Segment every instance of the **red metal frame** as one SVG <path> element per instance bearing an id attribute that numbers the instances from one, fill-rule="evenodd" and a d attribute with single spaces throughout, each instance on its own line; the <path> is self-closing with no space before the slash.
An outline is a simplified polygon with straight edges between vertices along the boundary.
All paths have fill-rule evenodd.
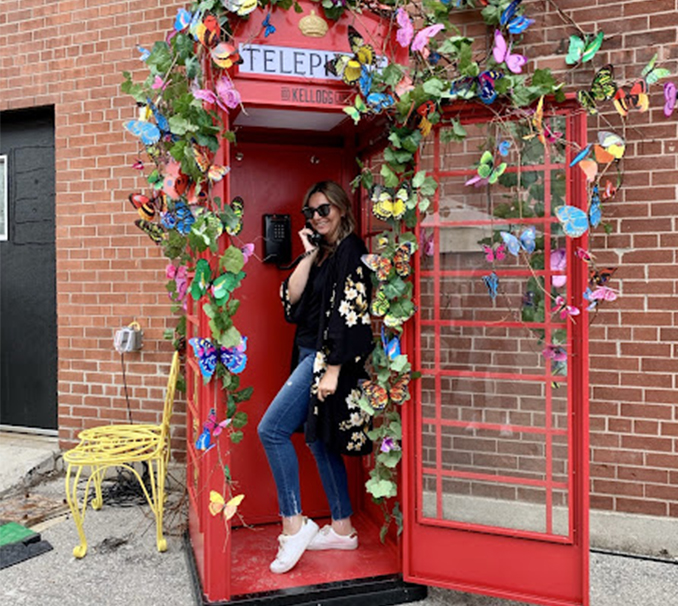
<path id="1" fill-rule="evenodd" d="M 568 430 L 553 428 L 551 376 L 549 364 L 543 374 L 487 372 L 442 369 L 440 326 L 486 327 L 488 322 L 465 320 L 442 320 L 440 314 L 441 287 L 439 278 L 457 276 L 477 280 L 489 271 L 487 267 L 474 270 L 441 270 L 439 254 L 434 254 L 432 270 L 423 271 L 418 259 L 416 275 L 420 278 L 433 278 L 433 319 L 423 320 L 418 316 L 409 345 L 414 354 L 415 367 L 434 382 L 436 398 L 435 417 L 424 417 L 418 403 L 422 401 L 422 381 L 417 381 L 415 404 L 407 409 L 402 423 L 406 438 L 404 463 L 405 527 L 404 572 L 407 580 L 542 604 L 587 606 L 588 602 L 588 482 L 587 318 L 585 312 L 574 322 L 552 321 L 547 311 L 544 323 L 532 323 L 529 327 L 544 329 L 547 344 L 554 329 L 568 327 Z M 444 419 L 442 415 L 441 379 L 446 376 L 544 383 L 544 427 L 510 425 L 510 431 L 544 435 L 545 445 L 545 478 L 541 480 L 507 475 L 443 469 L 442 427 L 467 427 L 467 421 Z M 443 478 L 451 478 L 545 488 L 545 533 L 443 518 Z M 585 271 L 574 255 L 575 245 L 586 246 L 586 237 L 579 242 L 567 241 L 568 275 L 568 302 L 580 307 L 586 280 Z M 552 477 L 553 437 L 568 435 L 568 482 L 555 482 Z M 553 489 L 567 489 L 569 505 L 567 537 L 553 533 Z M 566 140 L 581 143 L 586 142 L 586 120 L 566 105 L 557 111 L 566 115 L 567 129 Z M 566 198 L 569 204 L 586 207 L 585 184 L 578 170 L 567 169 Z M 438 214 L 440 199 L 438 190 L 434 199 L 433 220 L 435 252 L 440 250 L 440 228 L 490 224 L 490 220 L 440 221 Z M 492 227 L 518 223 L 542 227 L 546 241 L 550 242 L 552 218 L 548 194 L 543 218 L 503 220 L 491 219 Z M 434 327 L 435 357 L 432 369 L 422 368 L 421 327 Z M 422 432 L 424 425 L 436 428 L 435 467 L 423 465 Z M 550 283 L 550 249 L 547 245 L 543 270 L 495 269 L 499 276 L 538 276 Z M 473 175 L 471 170 L 441 171 L 439 133 L 435 133 L 433 178 Z M 422 498 L 425 474 L 435 478 L 435 515 L 425 515 Z M 544 163 L 528 170 L 543 170 L 546 192 L 550 192 L 551 170 L 568 168 L 571 153 L 568 148 L 565 164 L 551 165 L 547 149 Z M 490 121 L 491 116 L 481 114 L 460 116 L 463 123 Z M 495 423 L 476 422 L 477 429 L 498 431 L 503 427 Z M 508 328 L 526 326 L 519 321 L 502 321 L 490 325 Z M 416 305 L 421 308 L 421 293 L 417 282 L 415 291 Z"/>

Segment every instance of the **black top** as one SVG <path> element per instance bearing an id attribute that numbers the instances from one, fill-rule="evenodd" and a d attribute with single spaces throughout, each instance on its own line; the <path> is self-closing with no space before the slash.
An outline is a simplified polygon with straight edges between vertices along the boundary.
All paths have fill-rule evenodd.
<path id="1" fill-rule="evenodd" d="M 310 342 L 309 323 L 307 319 L 316 304 L 316 296 L 321 292 L 316 339 L 313 346 L 318 352 L 314 366 L 314 379 L 311 389 L 311 399 L 305 437 L 309 443 L 321 438 L 333 451 L 355 455 L 370 454 L 372 446 L 365 433 L 369 428 L 370 416 L 361 409 L 358 403 L 361 393 L 357 382 L 367 376 L 363 366 L 373 347 L 373 337 L 369 312 L 372 286 L 370 277 L 360 258 L 367 253 L 366 245 L 357 235 L 351 234 L 342 240 L 333 255 L 320 266 L 313 278 L 310 277 L 299 301 L 293 306 L 289 301 L 286 279 L 282 286 L 281 295 L 287 320 L 298 325 L 295 346 L 301 345 L 299 334 L 301 330 L 304 343 Z M 317 386 L 328 365 L 342 365 L 336 392 L 321 402 L 317 399 Z"/>
<path id="2" fill-rule="evenodd" d="M 326 261 L 320 266 L 313 264 L 311 268 L 306 286 L 307 293 L 302 294 L 308 299 L 305 315 L 298 320 L 295 336 L 295 343 L 297 347 L 303 347 L 313 349 L 317 347 L 322 306 L 322 300 L 324 284 L 327 277 L 328 262 Z"/>

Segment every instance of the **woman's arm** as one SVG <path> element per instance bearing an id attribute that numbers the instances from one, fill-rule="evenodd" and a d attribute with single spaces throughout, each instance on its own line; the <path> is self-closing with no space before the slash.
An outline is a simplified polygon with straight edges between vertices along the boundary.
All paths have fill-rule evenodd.
<path id="1" fill-rule="evenodd" d="M 289 303 L 294 306 L 300 299 L 306 286 L 312 265 L 316 258 L 318 253 L 318 247 L 311 244 L 309 237 L 313 232 L 308 227 L 304 227 L 298 234 L 302 242 L 305 251 L 303 257 L 289 278 L 287 284 Z"/>

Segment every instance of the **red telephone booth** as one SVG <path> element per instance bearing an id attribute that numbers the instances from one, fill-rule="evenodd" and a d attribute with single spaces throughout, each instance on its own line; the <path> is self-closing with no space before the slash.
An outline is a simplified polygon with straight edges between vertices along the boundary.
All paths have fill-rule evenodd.
<path id="1" fill-rule="evenodd" d="M 570 347 L 569 375 L 555 380 L 544 361 L 516 355 L 508 348 L 513 339 L 519 353 L 524 338 L 496 307 L 478 302 L 483 286 L 476 253 L 454 244 L 457 234 L 491 227 L 491 201 L 484 192 L 464 190 L 463 183 L 473 160 L 449 161 L 437 129 L 420 160 L 441 184 L 425 229 L 434 253 L 422 257 L 415 285 L 420 313 L 403 342 L 422 374 L 403 410 L 405 434 L 401 495 L 405 518 L 404 535 L 380 541 L 381 513 L 364 491 L 367 460 L 347 459 L 360 548 L 353 552 L 307 552 L 295 569 L 282 576 L 268 572 L 280 527 L 274 482 L 256 432 L 258 421 L 289 373 L 293 327 L 285 324 L 277 292 L 286 273 L 265 258 L 278 248 L 264 215 L 289 216 L 293 258 L 302 251 L 296 234 L 304 225 L 299 205 L 307 188 L 320 179 L 334 179 L 347 189 L 357 170 L 356 155 L 369 164 L 376 160 L 384 131 L 363 119 L 357 128 L 342 110 L 352 91 L 325 71 L 325 63 L 337 52 L 348 52 L 347 25 L 352 25 L 377 48 L 394 33 L 374 14 L 348 15 L 331 24 L 313 14 L 317 3 L 301 0 L 302 13 L 275 10 L 269 19 L 277 31 L 267 38 L 260 24 L 266 12 L 258 10 L 235 33 L 243 60 L 233 78 L 246 109 L 229 117 L 238 144 L 224 143 L 219 161 L 232 169 L 222 183 L 221 198 L 243 197 L 245 208 L 241 243 L 255 243 L 255 255 L 245 267 L 247 276 L 236 295 L 242 304 L 235 318 L 239 331 L 248 338 L 248 363 L 240 384 L 254 386 L 253 399 L 242 405 L 250 417 L 241 444 L 199 452 L 194 445 L 211 408 L 226 406 L 216 382 L 204 385 L 195 359 L 187 356 L 187 482 L 190 506 L 188 540 L 199 603 L 317 604 L 340 599 L 352 604 L 369 603 L 391 604 L 421 599 L 428 584 L 556 605 L 587 605 L 586 393 L 586 323 L 541 322 L 539 331 L 566 330 Z M 298 435 L 304 514 L 316 519 L 330 516 L 312 456 Z M 209 491 L 224 492 L 224 465 L 245 498 L 239 508 L 244 524 L 209 515 Z M 540 173 L 545 193 L 553 180 L 562 178 L 571 197 L 583 194 L 584 183 L 569 174 L 565 158 L 551 158 L 548 154 L 529 169 Z M 187 338 L 210 335 L 209 322 L 199 303 L 189 306 Z M 356 212 L 365 241 L 382 229 L 369 212 L 369 203 L 356 197 Z M 494 341 L 506 344 L 503 361 L 480 359 L 474 343 Z M 509 266 L 498 272 L 509 297 L 515 296 L 521 269 Z M 545 214 L 528 222 L 550 238 L 552 201 L 544 193 Z M 583 277 L 568 263 L 569 297 L 580 297 Z M 563 109 L 569 135 L 583 135 L 583 120 Z M 455 205 L 479 207 L 477 216 L 446 212 Z M 501 458 L 504 443 L 514 447 L 515 468 Z M 470 452 L 466 463 L 455 461 L 460 445 Z M 544 268 L 537 276 L 548 283 L 553 272 Z M 494 442 L 494 458 L 478 458 Z M 506 406 L 495 405 L 507 393 Z M 567 242 L 568 259 L 575 253 Z"/>

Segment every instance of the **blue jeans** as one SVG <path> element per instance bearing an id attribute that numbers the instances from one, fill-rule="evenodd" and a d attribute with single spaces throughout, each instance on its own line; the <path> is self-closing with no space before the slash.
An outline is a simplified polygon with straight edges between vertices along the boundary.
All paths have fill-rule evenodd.
<path id="1" fill-rule="evenodd" d="M 298 461 L 291 437 L 294 432 L 305 423 L 308 413 L 315 355 L 315 350 L 301 347 L 299 363 L 267 409 L 258 427 L 258 434 L 266 452 L 276 485 L 281 517 L 291 517 L 302 513 L 300 494 L 299 471 Z M 308 445 L 314 455 L 323 486 L 330 506 L 332 519 L 337 520 L 346 518 L 352 515 L 345 464 L 341 455 L 328 450 L 320 439 Z"/>

